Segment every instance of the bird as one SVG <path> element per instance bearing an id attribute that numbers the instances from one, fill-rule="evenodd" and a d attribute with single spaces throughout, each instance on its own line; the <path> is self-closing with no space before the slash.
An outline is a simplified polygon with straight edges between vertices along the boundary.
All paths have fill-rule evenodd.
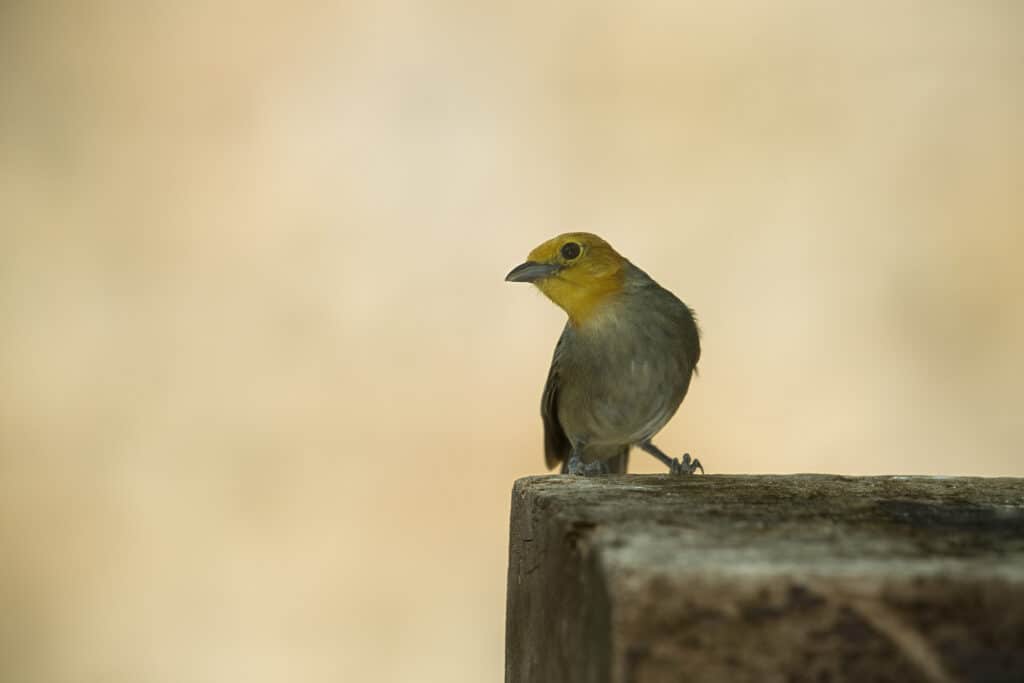
<path id="1" fill-rule="evenodd" d="M 561 473 L 584 476 L 626 472 L 631 447 L 636 446 L 663 462 L 671 474 L 688 475 L 705 468 L 687 453 L 680 459 L 667 456 L 651 440 L 668 423 L 684 400 L 701 355 L 700 332 L 693 310 L 594 233 L 570 232 L 556 236 L 533 249 L 525 262 L 512 269 L 504 279 L 509 282 L 531 283 L 568 314 L 566 324 L 558 339 L 541 399 L 545 460 L 549 470 L 561 464 Z"/>

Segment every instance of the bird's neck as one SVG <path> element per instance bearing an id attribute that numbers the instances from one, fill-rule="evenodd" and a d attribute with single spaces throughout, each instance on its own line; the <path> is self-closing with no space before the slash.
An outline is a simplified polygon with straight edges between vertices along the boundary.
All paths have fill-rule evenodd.
<path id="1" fill-rule="evenodd" d="M 572 325 L 580 328 L 595 319 L 604 307 L 608 305 L 623 288 L 622 277 L 615 276 L 581 283 L 556 277 L 551 278 L 537 284 L 543 293 L 566 312 Z"/>

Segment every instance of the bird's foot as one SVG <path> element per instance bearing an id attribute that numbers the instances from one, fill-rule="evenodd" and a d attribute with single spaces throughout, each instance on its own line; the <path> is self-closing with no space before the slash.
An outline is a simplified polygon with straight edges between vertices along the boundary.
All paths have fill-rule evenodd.
<path id="1" fill-rule="evenodd" d="M 669 466 L 670 470 L 670 474 L 677 475 L 688 475 L 695 474 L 696 470 L 700 469 L 701 473 L 704 474 L 704 470 L 699 460 L 691 457 L 689 453 L 684 453 L 682 459 L 672 458 Z"/>
<path id="2" fill-rule="evenodd" d="M 574 455 L 570 459 L 567 466 L 566 472 L 571 475 L 582 476 L 591 476 L 605 474 L 609 474 L 609 468 L 606 462 L 602 461 L 597 461 L 590 463 L 584 463 L 580 457 Z"/>
<path id="3" fill-rule="evenodd" d="M 698 468 L 704 474 L 704 469 L 699 460 L 693 458 L 686 452 L 681 459 L 671 458 L 649 441 L 638 444 L 642 450 L 652 455 L 668 467 L 671 475 L 685 475 L 694 474 Z"/>

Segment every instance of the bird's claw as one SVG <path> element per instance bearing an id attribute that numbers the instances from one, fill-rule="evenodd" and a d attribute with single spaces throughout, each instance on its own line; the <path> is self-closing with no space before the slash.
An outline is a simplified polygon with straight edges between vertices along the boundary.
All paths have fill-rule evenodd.
<path id="1" fill-rule="evenodd" d="M 569 460 L 566 472 L 571 475 L 582 476 L 591 476 L 609 473 L 609 465 L 604 461 L 597 461 L 590 463 L 584 463 L 581 458 L 574 456 Z"/>
<path id="2" fill-rule="evenodd" d="M 691 457 L 689 453 L 685 453 L 681 460 L 673 457 L 670 466 L 670 473 L 674 475 L 692 475 L 698 468 L 704 475 L 704 470 L 699 460 Z"/>

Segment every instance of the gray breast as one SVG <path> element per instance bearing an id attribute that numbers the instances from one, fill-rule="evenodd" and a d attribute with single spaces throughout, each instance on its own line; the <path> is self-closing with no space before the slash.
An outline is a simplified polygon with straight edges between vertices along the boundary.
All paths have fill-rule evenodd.
<path id="1" fill-rule="evenodd" d="M 676 315 L 674 308 L 662 305 L 644 306 L 654 302 L 641 298 L 617 304 L 576 332 L 569 341 L 572 348 L 564 355 L 563 384 L 558 410 L 559 419 L 571 441 L 581 441 L 595 448 L 633 444 L 650 438 L 665 425 L 677 409 L 686 393 L 692 372 L 685 348 L 682 327 L 686 322 Z"/>

